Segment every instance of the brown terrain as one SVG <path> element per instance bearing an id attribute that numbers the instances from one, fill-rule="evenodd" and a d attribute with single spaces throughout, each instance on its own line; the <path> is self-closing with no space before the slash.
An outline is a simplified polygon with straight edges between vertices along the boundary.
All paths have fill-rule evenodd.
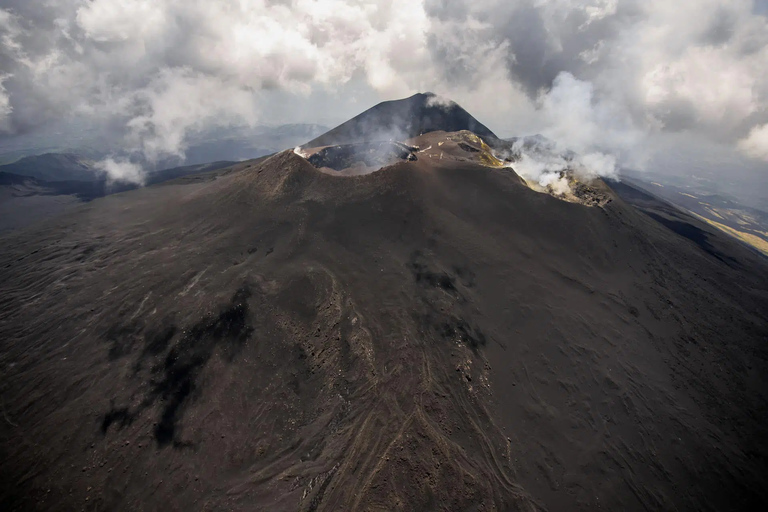
<path id="1" fill-rule="evenodd" d="M 473 134 L 434 132 L 407 141 L 407 151 L 382 152 L 389 165 L 378 171 L 346 177 L 325 159 L 321 170 L 291 149 L 261 161 L 94 200 L 64 216 L 3 237 L 0 255 L 0 461 L 0 503 L 4 510 L 469 510 L 762 510 L 768 503 L 767 345 L 768 337 L 768 266 L 765 259 L 704 224 L 627 185 L 614 192 L 600 182 L 576 183 L 568 200 L 533 190 Z"/>

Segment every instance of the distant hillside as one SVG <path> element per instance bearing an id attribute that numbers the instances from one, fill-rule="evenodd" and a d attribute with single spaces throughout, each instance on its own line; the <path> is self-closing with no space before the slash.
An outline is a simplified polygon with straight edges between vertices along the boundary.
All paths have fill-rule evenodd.
<path id="1" fill-rule="evenodd" d="M 28 181 L 34 181 L 34 178 L 27 176 L 5 172 L 0 172 L 0 186 L 7 185 L 19 185 L 24 183 Z"/>
<path id="2" fill-rule="evenodd" d="M 0 171 L 20 175 L 30 176 L 47 181 L 75 180 L 80 181 L 98 181 L 103 173 L 93 166 L 93 162 L 77 155 L 66 153 L 47 153 L 40 155 L 25 157 L 13 163 L 0 166 Z"/>
<path id="3" fill-rule="evenodd" d="M 185 152 L 185 160 L 181 163 L 192 164 L 222 160 L 247 160 L 275 153 L 288 148 L 292 148 L 327 131 L 328 127 L 315 124 L 289 124 L 272 127 L 266 126 L 260 126 L 252 128 L 242 127 L 213 131 L 197 137 L 189 141 L 189 146 Z M 179 165 L 178 161 L 168 160 L 161 163 L 163 168 Z"/>
<path id="4" fill-rule="evenodd" d="M 105 139 L 98 130 L 86 130 L 81 127 L 74 127 L 70 130 L 61 129 L 51 133 L 29 133 L 0 140 L 0 171 L 33 176 L 48 180 L 73 179 L 83 181 L 97 180 L 99 171 L 94 177 L 92 170 L 93 163 L 111 155 L 120 153 L 123 144 L 120 139 Z M 202 132 L 189 134 L 184 159 L 176 156 L 161 159 L 151 168 L 163 169 L 221 161 L 240 161 L 256 158 L 294 147 L 327 131 L 329 127 L 316 124 L 304 123 L 272 126 L 263 125 L 251 127 L 243 126 L 210 129 Z M 62 176 L 60 171 L 63 166 L 72 171 Z M 51 169 L 55 174 L 42 174 L 47 169 Z M 5 164 L 13 167 L 4 168 Z"/>
<path id="5" fill-rule="evenodd" d="M 668 183 L 664 184 L 639 178 L 637 173 L 632 173 L 632 178 L 623 177 L 624 181 L 652 195 L 668 202 L 732 236 L 755 249 L 763 254 L 768 256 L 768 212 L 742 204 L 733 198 L 715 193 L 707 193 L 702 187 L 696 188 L 692 187 L 684 188 Z"/>
<path id="6" fill-rule="evenodd" d="M 420 93 L 405 99 L 384 102 L 377 105 L 322 135 L 306 143 L 303 147 L 314 147 L 361 142 L 384 141 L 395 139 L 402 140 L 435 131 L 456 132 L 454 131 L 468 130 L 486 139 L 495 140 L 499 138 L 489 129 L 456 103 L 443 100 L 431 93 Z"/>
<path id="7" fill-rule="evenodd" d="M 77 203 L 90 201 L 105 196 L 139 188 L 137 184 L 122 182 L 109 182 L 103 173 L 94 180 L 87 181 L 73 180 L 48 181 L 29 176 L 0 171 L 0 232 L 17 229 L 61 213 L 65 208 Z M 146 185 L 153 185 L 185 177 L 203 177 L 210 173 L 235 165 L 235 162 L 221 161 L 205 164 L 172 168 L 150 173 L 146 181 Z"/>

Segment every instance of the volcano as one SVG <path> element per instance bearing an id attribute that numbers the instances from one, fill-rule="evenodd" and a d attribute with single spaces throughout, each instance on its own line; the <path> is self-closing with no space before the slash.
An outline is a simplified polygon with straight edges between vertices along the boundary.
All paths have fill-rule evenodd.
<path id="1" fill-rule="evenodd" d="M 358 161 L 344 152 L 311 158 L 325 147 L 372 143 L 415 103 L 425 109 L 428 97 L 417 97 L 372 108 L 383 125 L 357 118 L 296 150 L 209 173 L 93 200 L 62 217 L 4 236 L 0 256 L 0 362 L 4 371 L 0 393 L 0 502 L 5 510 L 135 509 L 222 510 L 761 510 L 768 504 L 767 412 L 768 266 L 766 259 L 711 227 L 626 184 L 580 183 L 568 200 L 533 189 L 487 146 L 489 133 L 472 119 L 406 117 L 403 130 L 410 138 L 389 149 L 374 144 L 373 172 L 346 174 Z"/>
<path id="2" fill-rule="evenodd" d="M 444 99 L 432 93 L 419 93 L 405 99 L 383 102 L 305 144 L 305 148 L 366 142 L 378 142 L 394 140 L 403 140 L 430 132 L 439 131 L 453 132 L 467 130 L 491 141 L 497 140 L 496 135 L 455 102 Z"/>

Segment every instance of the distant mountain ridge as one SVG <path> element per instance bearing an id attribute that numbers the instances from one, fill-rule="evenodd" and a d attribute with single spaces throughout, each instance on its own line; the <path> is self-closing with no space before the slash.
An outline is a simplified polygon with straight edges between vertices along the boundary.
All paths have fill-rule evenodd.
<path id="1" fill-rule="evenodd" d="M 316 124 L 288 124 L 271 127 L 265 126 L 252 128 L 242 127 L 220 130 L 202 135 L 195 139 L 189 141 L 189 146 L 185 152 L 185 165 L 196 164 L 221 160 L 233 160 L 237 161 L 258 158 L 281 151 L 287 148 L 292 148 L 310 138 L 315 137 L 327 131 L 328 127 Z M 177 160 L 167 160 L 162 162 L 162 167 L 166 168 L 181 165 Z"/>
<path id="2" fill-rule="evenodd" d="M 76 180 L 81 181 L 96 181 L 103 175 L 103 171 L 96 168 L 93 161 L 71 153 L 47 153 L 43 154 L 25 157 L 15 162 L 0 166 L 0 171 L 14 174 L 34 177 L 46 181 Z"/>
<path id="3" fill-rule="evenodd" d="M 432 93 L 419 93 L 405 99 L 382 102 L 320 136 L 301 146 L 307 148 L 331 145 L 408 139 L 426 133 L 436 131 L 454 132 L 468 130 L 489 141 L 499 140 L 497 136 L 489 129 L 460 106 L 454 102 L 443 99 Z"/>
<path id="4" fill-rule="evenodd" d="M 119 139 L 110 139 L 105 136 L 100 138 L 99 130 L 91 129 L 87 130 L 77 126 L 67 126 L 55 131 L 56 135 L 26 134 L 0 140 L 0 170 L 16 174 L 32 175 L 47 180 L 74 179 L 84 181 L 98 179 L 98 173 L 94 177 L 90 171 L 95 162 L 121 151 L 124 147 Z M 296 146 L 327 131 L 329 126 L 306 123 L 292 123 L 294 124 L 220 127 L 189 134 L 183 158 L 176 156 L 161 159 L 153 165 L 146 165 L 151 171 L 190 165 L 195 165 L 218 161 L 238 161 L 256 158 Z M 33 171 L 26 172 L 24 168 L 50 168 L 53 174 L 44 176 Z M 74 170 L 75 174 L 60 175 L 57 169 L 61 166 Z M 11 164 L 12 168 L 2 168 Z"/>
<path id="5" fill-rule="evenodd" d="M 49 181 L 30 176 L 0 171 L 0 232 L 20 228 L 48 217 L 60 214 L 66 206 L 140 188 L 138 184 L 126 182 L 111 182 L 103 172 L 95 179 L 86 181 L 74 180 L 65 180 Z M 147 177 L 145 185 L 152 185 L 187 177 L 192 180 L 205 180 L 208 174 L 233 166 L 236 162 L 223 161 L 204 164 L 179 167 L 152 172 Z"/>
<path id="6" fill-rule="evenodd" d="M 50 180 L 41 179 L 35 176 L 0 171 L 0 186 L 26 186 L 36 190 L 35 194 L 44 195 L 75 195 L 79 200 L 87 201 L 112 194 L 140 188 L 138 184 L 127 182 L 111 182 L 103 172 L 94 179 L 88 180 L 62 179 Z M 236 162 L 226 161 L 219 161 L 206 164 L 177 167 L 153 172 L 148 175 L 145 185 L 152 185 L 194 174 L 219 170 L 236 164 Z M 30 192 L 24 195 L 30 195 Z"/>

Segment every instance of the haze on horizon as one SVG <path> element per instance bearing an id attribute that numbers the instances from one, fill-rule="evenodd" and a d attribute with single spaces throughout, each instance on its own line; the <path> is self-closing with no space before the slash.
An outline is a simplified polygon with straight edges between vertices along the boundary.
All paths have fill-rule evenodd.
<path id="1" fill-rule="evenodd" d="M 710 0 L 677 2 L 628 0 L 410 1 L 225 0 L 220 2 L 160 0 L 66 0 L 44 3 L 4 0 L 0 1 L 0 143 L 25 140 L 43 133 L 52 141 L 73 127 L 89 129 L 114 149 L 113 162 L 157 161 L 170 156 L 183 156 L 192 135 L 230 127 L 298 122 L 334 125 L 380 102 L 430 90 L 457 102 L 501 136 L 541 133 L 578 152 L 604 152 L 616 158 L 619 166 L 666 173 L 738 176 L 742 189 L 765 196 L 768 151 L 768 0 Z"/>

